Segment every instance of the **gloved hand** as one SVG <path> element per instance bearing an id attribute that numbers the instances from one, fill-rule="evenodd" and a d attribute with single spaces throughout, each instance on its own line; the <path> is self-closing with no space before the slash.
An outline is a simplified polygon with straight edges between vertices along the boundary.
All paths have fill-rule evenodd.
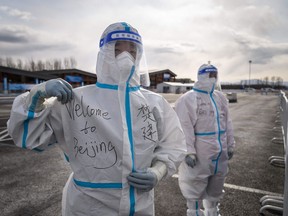
<path id="1" fill-rule="evenodd" d="M 186 164 L 192 168 L 196 165 L 197 159 L 196 154 L 187 154 L 185 158 L 185 160 Z"/>
<path id="2" fill-rule="evenodd" d="M 69 83 L 62 79 L 53 79 L 46 82 L 36 85 L 31 89 L 29 94 L 26 100 L 26 104 L 27 108 L 28 109 L 33 112 L 39 112 L 41 111 L 46 107 L 44 106 L 45 98 L 53 97 L 53 96 L 57 97 L 57 100 L 62 102 L 62 104 L 66 103 L 70 100 L 73 99 L 72 87 Z"/>
<path id="3" fill-rule="evenodd" d="M 130 185 L 144 192 L 147 192 L 154 188 L 161 179 L 166 175 L 167 171 L 167 169 L 166 164 L 160 161 L 156 161 L 152 166 L 153 167 L 148 168 L 146 172 L 136 172 L 130 173 L 128 177 L 127 178 Z"/>
<path id="4" fill-rule="evenodd" d="M 149 191 L 155 187 L 158 182 L 158 180 L 156 174 L 152 172 L 142 172 L 144 173 L 138 172 L 131 172 L 127 178 L 130 185 L 144 192 L 145 192 Z"/>
<path id="5" fill-rule="evenodd" d="M 69 83 L 62 79 L 53 79 L 48 81 L 47 81 L 45 85 L 45 90 L 47 97 L 57 97 L 57 100 L 64 104 L 68 102 L 73 98 L 72 87 Z"/>
<path id="6" fill-rule="evenodd" d="M 228 160 L 229 160 L 233 157 L 234 153 L 234 149 L 235 148 L 232 147 L 228 148 Z"/>

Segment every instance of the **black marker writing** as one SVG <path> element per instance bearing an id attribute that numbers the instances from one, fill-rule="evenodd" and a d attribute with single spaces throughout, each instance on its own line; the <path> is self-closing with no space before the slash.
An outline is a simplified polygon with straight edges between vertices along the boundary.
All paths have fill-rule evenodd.
<path id="1" fill-rule="evenodd" d="M 147 105 L 141 105 L 141 106 L 138 110 L 137 118 L 138 117 L 140 116 L 143 122 L 144 126 L 141 128 L 144 141 L 145 139 L 149 140 L 153 142 L 156 142 L 157 137 L 155 133 L 157 132 L 155 128 L 155 123 L 156 121 L 153 114 L 150 110 L 149 106 Z"/>
<path id="2" fill-rule="evenodd" d="M 80 103 L 76 103 L 75 99 L 70 102 L 72 103 L 65 104 L 66 108 L 71 119 L 74 120 L 78 117 L 78 118 L 82 116 L 83 117 L 89 117 L 93 116 L 97 117 L 101 117 L 106 120 L 112 119 L 107 111 L 104 111 L 98 108 L 94 108 L 90 107 L 90 105 L 83 104 L 83 96 L 81 96 L 81 98 Z"/>
<path id="3" fill-rule="evenodd" d="M 142 132 L 144 140 L 147 139 L 151 141 L 156 142 L 154 136 L 154 135 L 156 132 L 157 131 L 153 131 L 153 127 L 151 123 L 148 122 L 148 123 L 147 127 L 142 127 L 141 130 L 142 128 Z"/>
<path id="4" fill-rule="evenodd" d="M 83 134 L 88 134 L 90 131 L 92 133 L 96 131 L 96 126 L 88 126 L 86 125 L 88 124 L 86 120 L 85 127 L 81 130 L 80 131 L 85 133 Z"/>
<path id="5" fill-rule="evenodd" d="M 107 143 L 103 142 L 97 143 L 96 141 L 92 141 L 83 143 L 79 143 L 78 139 L 74 137 L 74 146 L 75 158 L 79 158 L 79 156 L 82 161 L 85 161 L 88 165 L 93 162 L 93 167 L 97 169 L 106 169 L 112 167 L 117 161 L 117 153 L 115 147 L 110 141 Z"/>
<path id="6" fill-rule="evenodd" d="M 151 111 L 150 110 L 148 105 L 143 105 L 137 110 L 139 111 L 137 115 L 137 118 L 140 114 L 144 122 L 148 119 L 154 121 L 155 123 L 155 120 L 153 116 Z"/>

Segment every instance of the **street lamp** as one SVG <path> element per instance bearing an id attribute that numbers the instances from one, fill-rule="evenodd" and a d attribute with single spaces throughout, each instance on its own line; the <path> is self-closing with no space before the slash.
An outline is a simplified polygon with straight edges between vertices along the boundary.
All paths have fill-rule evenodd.
<path id="1" fill-rule="evenodd" d="M 251 70 L 251 66 L 252 60 L 249 60 L 249 90 L 250 88 L 250 82 Z"/>

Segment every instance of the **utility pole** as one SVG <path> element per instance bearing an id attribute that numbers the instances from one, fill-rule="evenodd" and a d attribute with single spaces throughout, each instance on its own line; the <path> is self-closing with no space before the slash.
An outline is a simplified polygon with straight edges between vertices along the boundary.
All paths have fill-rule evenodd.
<path id="1" fill-rule="evenodd" d="M 249 90 L 250 88 L 250 82 L 251 70 L 251 66 L 252 60 L 249 60 Z"/>

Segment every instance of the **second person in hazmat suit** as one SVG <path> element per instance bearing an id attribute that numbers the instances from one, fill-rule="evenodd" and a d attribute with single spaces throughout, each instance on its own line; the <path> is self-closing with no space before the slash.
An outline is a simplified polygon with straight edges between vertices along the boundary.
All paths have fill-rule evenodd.
<path id="1" fill-rule="evenodd" d="M 8 124 L 9 133 L 17 146 L 27 149 L 43 150 L 55 143 L 62 149 L 70 165 L 73 172 L 69 178 L 63 191 L 62 211 L 65 216 L 103 215 L 112 216 L 154 215 L 154 188 L 159 181 L 174 174 L 186 154 L 185 137 L 178 118 L 175 112 L 163 97 L 140 87 L 140 84 L 149 85 L 148 71 L 140 71 L 141 60 L 144 56 L 141 36 L 136 29 L 126 23 L 114 23 L 107 27 L 101 37 L 96 70 L 98 79 L 96 84 L 73 89 L 65 80 L 59 79 L 50 80 L 35 86 L 32 90 L 19 96 L 15 99 Z"/>
<path id="2" fill-rule="evenodd" d="M 179 184 L 181 191 L 187 202 L 187 216 L 213 216 L 220 215 L 217 206 L 222 196 L 222 192 L 224 184 L 225 178 L 228 172 L 228 161 L 233 155 L 233 151 L 235 144 L 231 119 L 230 119 L 227 100 L 222 92 L 214 89 L 218 86 L 218 73 L 217 68 L 209 64 L 204 64 L 199 68 L 198 75 L 198 80 L 195 84 L 192 90 L 181 96 L 176 102 L 175 107 L 185 134 L 187 149 L 187 155 L 184 161 L 179 168 Z M 203 200 L 204 212 L 201 209 Z"/>

